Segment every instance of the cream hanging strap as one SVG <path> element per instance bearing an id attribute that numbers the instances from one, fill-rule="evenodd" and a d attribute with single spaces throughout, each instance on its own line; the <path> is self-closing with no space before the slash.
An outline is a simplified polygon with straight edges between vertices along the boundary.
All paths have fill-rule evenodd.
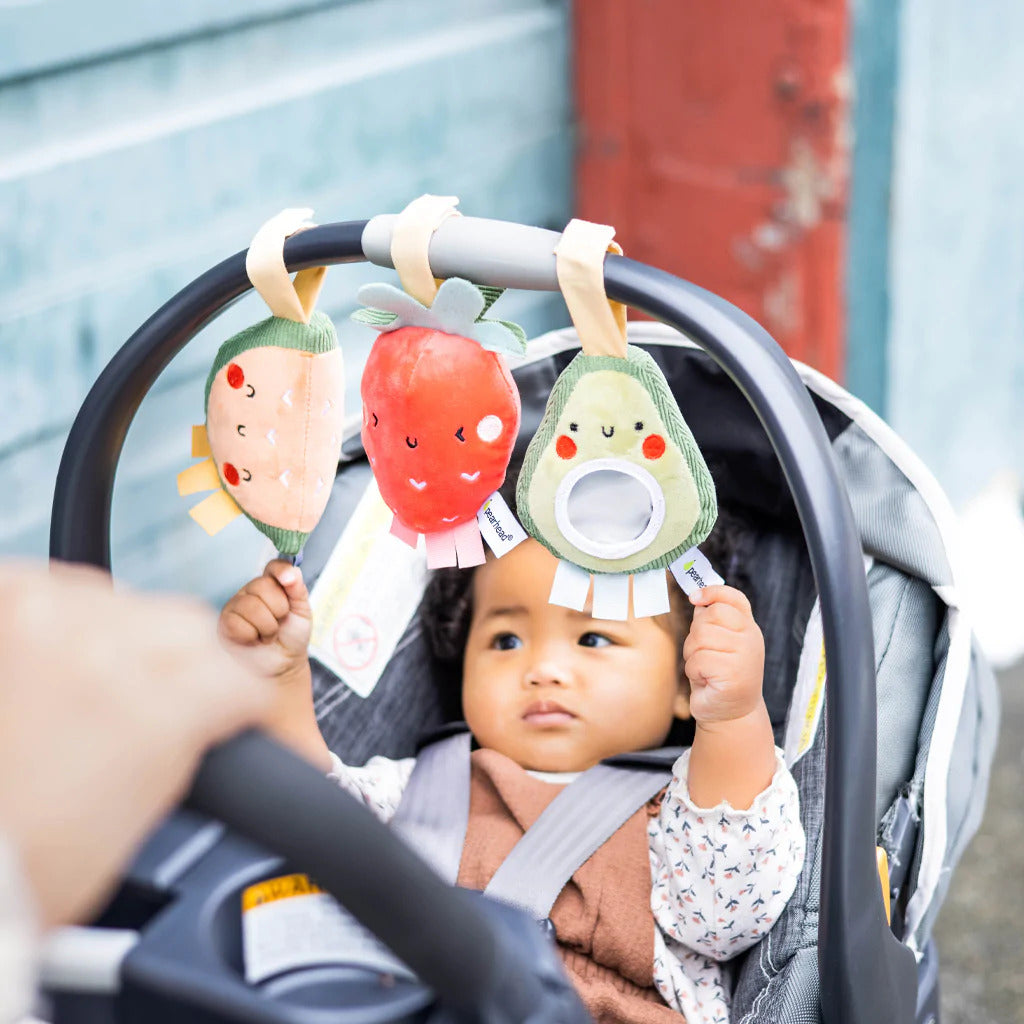
<path id="1" fill-rule="evenodd" d="M 391 246 L 392 262 L 406 292 L 427 307 L 431 307 L 439 287 L 429 265 L 428 249 L 433 234 L 442 223 L 450 217 L 461 215 L 455 208 L 459 201 L 458 197 L 425 194 L 410 202 L 399 215 L 393 231 Z"/>
<path id="2" fill-rule="evenodd" d="M 282 211 L 262 225 L 252 240 L 246 256 L 246 271 L 251 283 L 270 309 L 274 316 L 308 324 L 323 285 L 326 266 L 307 268 L 290 277 L 285 265 L 283 250 L 286 239 L 299 232 L 316 226 L 311 220 L 312 208 L 290 208 Z"/>
<path id="3" fill-rule="evenodd" d="M 588 355 L 626 357 L 626 308 L 623 304 L 609 300 L 605 291 L 603 271 L 605 257 L 609 252 L 621 255 L 622 249 L 613 241 L 615 228 L 573 218 L 566 227 L 555 249 L 557 276 L 560 288 L 579 336 L 583 351 Z"/>

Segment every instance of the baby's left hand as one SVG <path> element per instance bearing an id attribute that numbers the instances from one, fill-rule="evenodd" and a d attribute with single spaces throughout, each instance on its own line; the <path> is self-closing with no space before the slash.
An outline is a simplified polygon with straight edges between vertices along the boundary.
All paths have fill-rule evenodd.
<path id="1" fill-rule="evenodd" d="M 684 669 L 691 686 L 690 710 L 693 717 L 700 725 L 743 718 L 763 705 L 764 642 L 762 634 L 752 615 L 750 603 L 742 592 L 728 585 L 705 587 L 689 597 L 694 607 L 692 624 L 683 647 Z"/>

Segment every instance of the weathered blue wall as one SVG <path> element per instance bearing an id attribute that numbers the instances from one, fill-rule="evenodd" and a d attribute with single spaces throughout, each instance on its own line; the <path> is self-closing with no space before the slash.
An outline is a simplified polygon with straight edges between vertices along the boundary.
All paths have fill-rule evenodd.
<path id="1" fill-rule="evenodd" d="M 846 273 L 846 387 L 881 414 L 885 413 L 888 386 L 887 347 L 890 312 L 890 232 L 894 121 L 898 64 L 899 17 L 902 0 L 850 0 L 850 61 L 853 83 L 851 117 L 852 127 Z"/>
<path id="2" fill-rule="evenodd" d="M 888 418 L 933 469 L 958 506 L 975 494 L 1003 467 L 1024 472 L 1024 68 L 1020 54 L 1024 30 L 1024 5 L 1017 0 L 964 3 L 960 0 L 903 0 L 897 95 L 890 282 L 891 316 L 888 349 Z"/>
<path id="3" fill-rule="evenodd" d="M 284 206 L 312 205 L 320 222 L 394 212 L 425 190 L 460 195 L 465 212 L 554 226 L 570 216 L 572 133 L 566 3 L 549 0 L 372 0 L 307 3 L 261 0 L 164 2 L 43 0 L 0 13 L 0 553 L 45 555 L 53 483 L 65 436 L 79 404 L 107 359 L 149 314 L 204 269 L 245 245 L 261 222 Z M 172 363 L 144 403 L 127 441 L 115 490 L 113 541 L 115 573 L 142 587 L 171 587 L 214 596 L 232 589 L 254 564 L 262 538 L 242 520 L 211 540 L 187 517 L 187 503 L 176 495 L 175 474 L 189 463 L 189 425 L 202 420 L 202 380 L 219 340 L 265 313 L 251 296 L 219 320 Z M 331 270 L 320 304 L 343 325 L 358 284 L 382 272 L 358 266 Z M 550 296 L 507 296 L 504 313 L 536 332 L 565 317 Z M 351 328 L 343 333 L 350 366 L 359 361 Z"/>

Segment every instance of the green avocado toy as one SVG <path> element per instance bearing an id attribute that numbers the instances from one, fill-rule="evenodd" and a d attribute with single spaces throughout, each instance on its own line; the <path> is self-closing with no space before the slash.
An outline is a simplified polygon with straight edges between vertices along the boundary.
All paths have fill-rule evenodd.
<path id="1" fill-rule="evenodd" d="M 665 379 L 650 354 L 630 345 L 624 357 L 578 354 L 559 377 L 551 393 L 541 424 L 527 451 L 517 488 L 518 513 L 526 530 L 558 556 L 594 573 L 634 573 L 669 567 L 679 556 L 705 539 L 717 519 L 716 495 L 710 473 Z"/>
<path id="2" fill-rule="evenodd" d="M 592 611 L 596 618 L 628 618 L 631 596 L 634 615 L 659 614 L 669 609 L 665 570 L 669 568 L 686 592 L 721 580 L 696 548 L 710 534 L 718 515 L 713 479 L 661 370 L 649 354 L 625 343 L 625 308 L 608 301 L 603 284 L 603 259 L 610 246 L 612 229 L 575 220 L 567 227 L 556 250 L 559 283 L 580 337 L 582 350 L 556 380 L 540 425 L 527 450 L 517 486 L 517 511 L 525 530 L 560 559 L 551 596 L 552 602 L 583 610 L 593 586 Z"/>

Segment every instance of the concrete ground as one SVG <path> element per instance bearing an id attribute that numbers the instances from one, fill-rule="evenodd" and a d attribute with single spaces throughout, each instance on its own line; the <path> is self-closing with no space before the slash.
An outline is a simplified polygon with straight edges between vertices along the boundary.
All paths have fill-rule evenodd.
<path id="1" fill-rule="evenodd" d="M 999 747 L 992 775 L 986 813 L 982 825 L 959 866 L 935 930 L 940 956 L 941 1024 L 1024 1024 L 1024 853 L 1024 662 L 999 675 L 1003 702 Z"/>

